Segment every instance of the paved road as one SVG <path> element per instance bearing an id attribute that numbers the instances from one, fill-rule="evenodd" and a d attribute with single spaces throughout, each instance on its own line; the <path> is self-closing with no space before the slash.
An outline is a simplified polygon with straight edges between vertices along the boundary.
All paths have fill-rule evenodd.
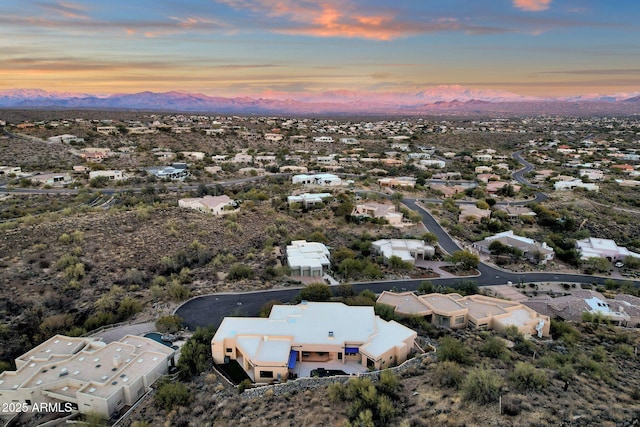
<path id="1" fill-rule="evenodd" d="M 298 295 L 301 288 L 288 288 L 260 292 L 229 294 L 217 294 L 198 297 L 186 302 L 175 311 L 184 321 L 185 326 L 192 330 L 198 327 L 212 326 L 217 327 L 225 316 L 256 316 L 263 305 L 272 300 L 283 302 L 292 302 Z M 517 283 L 548 282 L 587 283 L 595 283 L 602 284 L 609 278 L 578 274 L 548 273 L 516 273 L 503 270 L 481 263 L 478 268 L 481 276 L 470 278 L 445 278 L 429 279 L 433 284 L 445 286 L 454 286 L 462 280 L 473 280 L 480 286 L 504 284 L 508 282 Z M 438 242 L 445 251 L 451 253 L 461 249 L 459 244 L 452 239 L 429 213 L 418 206 L 414 199 L 404 199 L 403 203 L 409 207 L 421 213 L 425 226 L 438 237 Z M 401 291 L 416 291 L 420 285 L 423 279 L 368 282 L 352 284 L 354 290 L 358 293 L 365 289 L 369 289 L 377 293 L 395 288 Z M 640 286 L 640 281 L 635 281 L 636 286 Z"/>

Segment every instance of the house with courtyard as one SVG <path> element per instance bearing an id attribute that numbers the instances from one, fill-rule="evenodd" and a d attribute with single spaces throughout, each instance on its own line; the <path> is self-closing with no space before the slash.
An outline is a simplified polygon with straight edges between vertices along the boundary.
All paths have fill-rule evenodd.
<path id="1" fill-rule="evenodd" d="M 540 314 L 534 310 L 520 303 L 491 297 L 483 295 L 472 295 L 464 297 L 458 294 L 444 294 L 434 293 L 423 295 L 417 295 L 412 292 L 397 293 L 384 290 L 376 302 L 394 307 L 394 312 L 403 316 L 419 316 L 424 317 L 431 323 L 437 326 L 453 329 L 471 328 L 476 329 L 491 329 L 502 332 L 509 326 L 514 326 L 524 334 L 548 337 L 550 333 L 550 316 Z"/>
<path id="2" fill-rule="evenodd" d="M 375 314 L 373 307 L 359 307 L 331 302 L 303 302 L 297 305 L 274 305 L 268 318 L 225 317 L 211 342 L 212 355 L 215 363 L 220 364 L 235 360 L 255 383 L 265 383 L 284 380 L 298 374 L 304 365 L 309 365 L 341 370 L 347 373 L 363 372 L 369 369 L 382 369 L 402 363 L 420 348 L 415 344 L 416 332 L 394 321 L 387 322 Z"/>
<path id="3" fill-rule="evenodd" d="M 308 242 L 305 240 L 297 240 L 290 243 L 286 249 L 287 263 L 291 270 L 291 276 L 308 277 L 316 277 L 320 278 L 326 274 L 330 266 L 330 254 L 328 249 L 324 244 L 317 242 Z"/>
<path id="4" fill-rule="evenodd" d="M 0 404 L 20 403 L 28 405 L 56 403 L 63 404 L 70 404 L 81 413 L 95 413 L 105 418 L 109 418 L 113 415 L 132 405 L 149 390 L 152 385 L 158 378 L 167 373 L 173 363 L 174 349 L 150 339 L 138 336 L 129 335 L 119 340 L 107 344 L 94 338 L 72 337 L 56 335 L 15 359 L 16 371 L 8 370 L 0 373 Z"/>

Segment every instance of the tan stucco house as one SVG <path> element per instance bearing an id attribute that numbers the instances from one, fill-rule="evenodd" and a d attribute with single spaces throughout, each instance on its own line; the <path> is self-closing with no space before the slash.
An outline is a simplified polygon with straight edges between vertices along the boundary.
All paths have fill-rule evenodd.
<path id="1" fill-rule="evenodd" d="M 331 302 L 304 302 L 297 305 L 274 305 L 268 318 L 251 318 L 229 317 L 225 318 L 213 338 L 211 344 L 214 362 L 218 365 L 235 359 L 255 383 L 262 383 L 287 379 L 297 363 L 313 362 L 342 363 L 355 362 L 361 364 L 363 370 L 385 368 L 404 362 L 416 348 L 416 332 L 394 321 L 388 322 L 375 315 L 374 307 L 357 307 Z"/>
<path id="2" fill-rule="evenodd" d="M 423 316 L 434 325 L 454 329 L 460 329 L 469 327 L 479 329 L 492 329 L 501 332 L 510 326 L 515 326 L 524 334 L 535 335 L 542 337 L 548 337 L 550 333 L 550 316 L 543 315 L 520 303 L 481 295 L 472 295 L 464 297 L 458 294 L 443 294 L 435 293 L 418 296 L 412 292 L 397 293 L 384 291 L 376 302 L 392 306 L 398 315 L 416 315 Z"/>

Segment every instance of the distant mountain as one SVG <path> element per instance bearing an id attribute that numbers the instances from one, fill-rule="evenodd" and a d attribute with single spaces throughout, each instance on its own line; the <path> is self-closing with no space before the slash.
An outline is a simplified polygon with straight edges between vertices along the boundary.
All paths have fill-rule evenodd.
<path id="1" fill-rule="evenodd" d="M 97 95 L 82 93 L 50 92 L 39 89 L 21 89 L 0 91 L 0 108 L 51 109 L 123 109 L 167 111 L 234 113 L 241 114 L 297 114 L 301 115 L 328 114 L 477 114 L 487 113 L 503 115 L 526 114 L 550 114 L 573 115 L 606 114 L 639 114 L 640 96 L 629 97 L 638 93 L 606 96 L 590 95 L 561 99 L 544 99 L 524 96 L 500 90 L 478 90 L 455 85 L 442 85 L 415 92 L 383 92 L 379 93 L 342 90 L 310 94 L 302 93 L 266 92 L 260 96 L 222 97 L 176 91 L 160 93 L 148 91 L 130 94 Z"/>

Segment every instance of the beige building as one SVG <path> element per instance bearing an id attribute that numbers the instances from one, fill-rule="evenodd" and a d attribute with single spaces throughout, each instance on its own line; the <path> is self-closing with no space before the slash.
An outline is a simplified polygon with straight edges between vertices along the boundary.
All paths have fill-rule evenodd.
<path id="1" fill-rule="evenodd" d="M 370 369 L 382 369 L 404 362 L 417 348 L 415 342 L 416 332 L 394 321 L 388 322 L 375 315 L 373 307 L 360 307 L 348 306 L 341 303 L 317 302 L 302 303 L 297 305 L 274 305 L 269 318 L 251 318 L 229 317 L 225 318 L 213 338 L 211 344 L 214 362 L 220 364 L 233 360 L 238 362 L 254 382 L 262 383 L 287 379 L 299 363 L 311 362 L 316 363 L 360 364 L 363 371 Z"/>
<path id="2" fill-rule="evenodd" d="M 205 213 L 211 213 L 215 215 L 222 215 L 235 212 L 239 209 L 235 208 L 235 203 L 232 199 L 225 195 L 219 196 L 210 196 L 208 195 L 201 198 L 185 198 L 179 200 L 179 207 L 197 210 L 197 211 Z"/>
<path id="3" fill-rule="evenodd" d="M 437 326 L 454 329 L 458 329 L 470 327 L 478 329 L 493 329 L 501 332 L 510 326 L 515 326 L 524 334 L 535 335 L 542 337 L 548 337 L 550 333 L 550 316 L 542 315 L 521 303 L 480 295 L 474 295 L 463 297 L 458 294 L 443 294 L 435 293 L 419 296 L 411 292 L 397 293 L 385 291 L 379 297 L 377 302 L 394 307 L 396 313 L 403 315 L 417 315 L 425 317 L 429 322 Z"/>
<path id="4" fill-rule="evenodd" d="M 403 214 L 399 212 L 396 212 L 396 207 L 392 204 L 383 204 L 371 202 L 357 204 L 352 213 L 352 216 L 359 216 L 375 218 L 384 218 L 391 226 L 400 227 L 404 225 L 403 220 Z"/>
<path id="5" fill-rule="evenodd" d="M 96 413 L 107 418 L 134 403 L 149 390 L 150 386 L 162 375 L 168 372 L 169 364 L 173 362 L 174 350 L 151 339 L 129 335 L 120 340 L 106 344 L 93 338 L 79 338 L 56 335 L 15 360 L 17 370 L 13 371 L 6 371 L 0 374 L 0 404 L 12 402 L 29 405 L 48 403 L 70 403 L 82 413 Z"/>

